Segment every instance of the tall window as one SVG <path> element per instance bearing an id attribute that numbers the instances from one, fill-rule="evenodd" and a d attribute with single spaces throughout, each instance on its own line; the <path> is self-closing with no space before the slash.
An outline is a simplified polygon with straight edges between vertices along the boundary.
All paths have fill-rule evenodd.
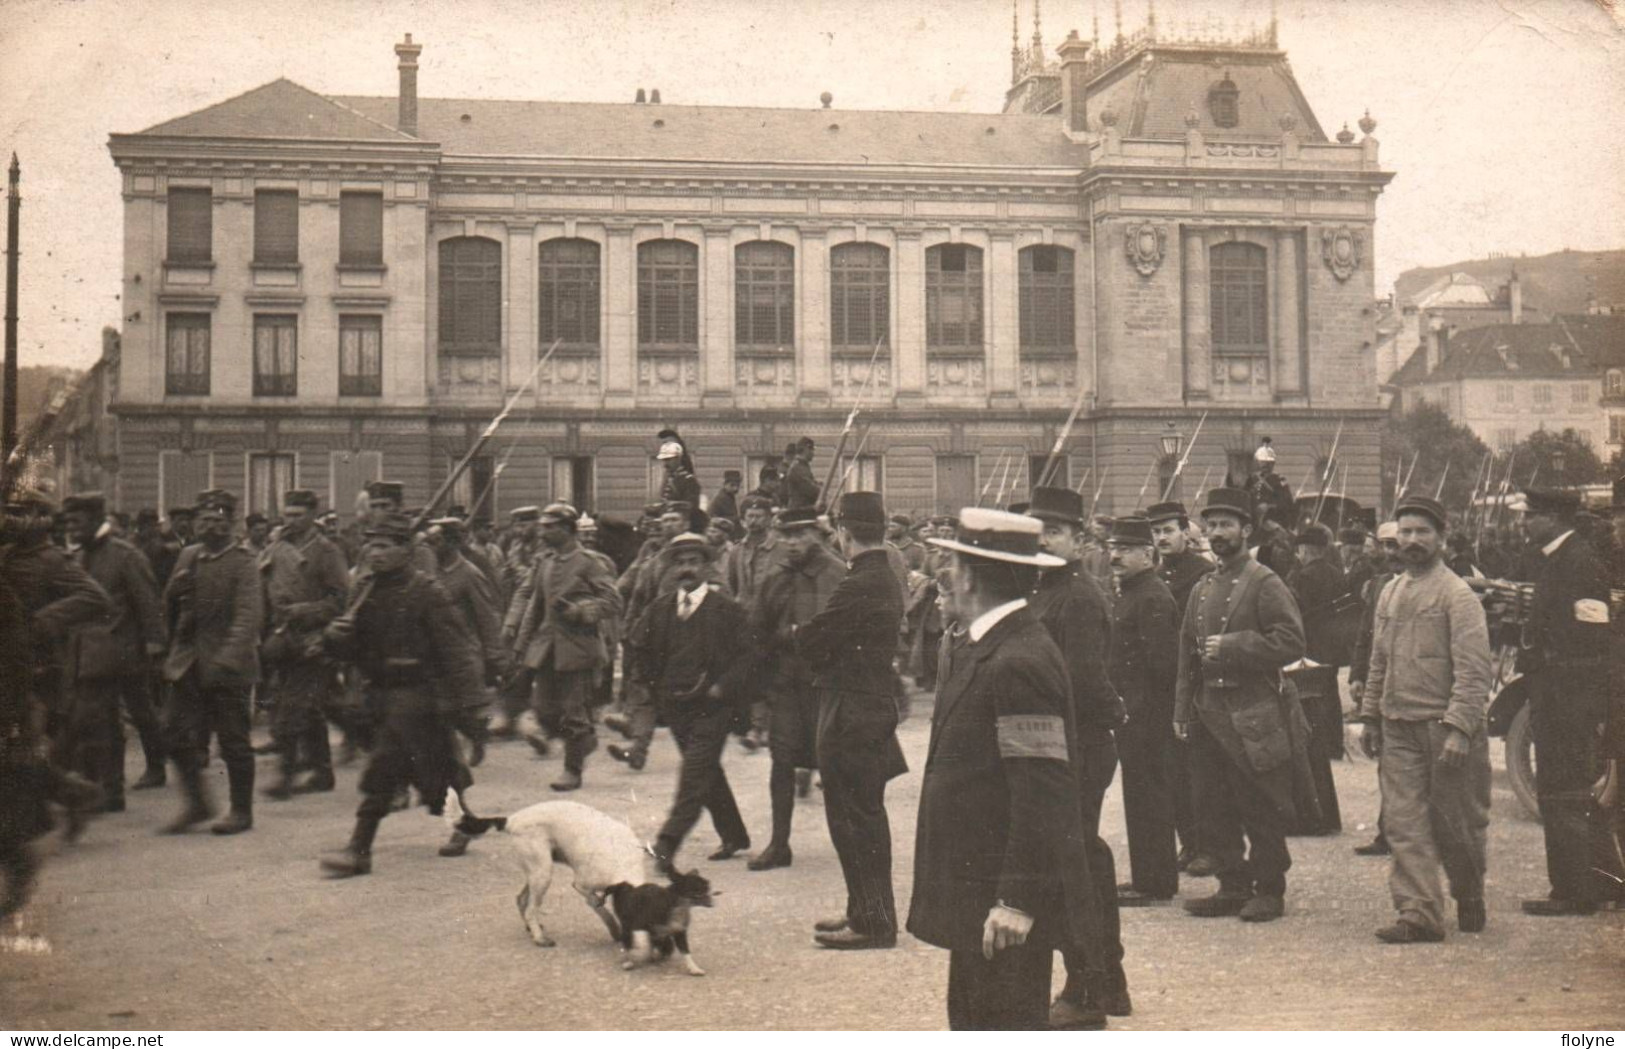
<path id="1" fill-rule="evenodd" d="M 585 513 L 594 507 L 593 460 L 590 456 L 553 457 L 552 466 L 552 497 L 555 501 L 562 500 Z"/>
<path id="2" fill-rule="evenodd" d="M 448 505 L 461 506 L 466 510 L 472 508 L 483 499 L 480 509 L 482 514 L 488 512 L 490 501 L 496 496 L 493 488 L 495 477 L 492 456 L 482 455 L 471 459 L 467 468 L 452 485 L 447 501 Z M 448 476 L 462 457 L 461 453 L 447 456 L 447 470 Z"/>
<path id="3" fill-rule="evenodd" d="M 439 248 L 439 340 L 442 353 L 477 355 L 491 355 L 500 353 L 502 288 L 500 245 L 496 241 L 479 237 L 459 237 L 441 241 Z"/>
<path id="4" fill-rule="evenodd" d="M 282 495 L 296 485 L 296 460 L 292 454 L 280 453 L 256 453 L 249 456 L 249 481 L 246 513 L 261 513 L 272 517 L 280 512 Z"/>
<path id="5" fill-rule="evenodd" d="M 382 390 L 381 317 L 372 315 L 341 315 L 339 319 L 339 395 L 344 396 L 381 396 Z"/>
<path id="6" fill-rule="evenodd" d="M 1591 388 L 1585 384 L 1571 384 L 1571 401 L 1574 406 L 1581 407 L 1589 405 L 1591 400 Z"/>
<path id="7" fill-rule="evenodd" d="M 205 263 L 212 260 L 212 190 L 201 187 L 171 188 L 168 193 L 168 239 L 166 261 L 188 263 Z"/>
<path id="8" fill-rule="evenodd" d="M 1507 383 L 1503 383 L 1496 386 L 1496 396 L 1498 405 L 1514 405 L 1516 398 L 1515 396 L 1516 390 L 1513 384 Z"/>
<path id="9" fill-rule="evenodd" d="M 1265 248 L 1255 245 L 1233 242 L 1216 245 L 1210 251 L 1211 317 L 1213 347 L 1217 353 L 1268 354 L 1267 271 Z"/>
<path id="10" fill-rule="evenodd" d="M 736 343 L 741 346 L 788 348 L 794 343 L 794 252 L 788 245 L 766 240 L 741 244 L 735 250 Z"/>
<path id="11" fill-rule="evenodd" d="M 1625 443 L 1625 415 L 1616 415 L 1609 415 L 1609 443 L 1616 444 Z"/>
<path id="12" fill-rule="evenodd" d="M 210 391 L 210 340 L 211 316 L 205 313 L 169 313 L 166 318 L 166 395 L 207 395 Z"/>
<path id="13" fill-rule="evenodd" d="M 297 190 L 260 190 L 255 192 L 254 215 L 254 262 L 260 264 L 284 265 L 298 263 L 298 243 L 299 209 Z"/>
<path id="14" fill-rule="evenodd" d="M 381 266 L 383 262 L 383 198 L 381 193 L 356 191 L 340 193 L 340 265 L 369 266 Z"/>
<path id="15" fill-rule="evenodd" d="M 1024 350 L 1071 350 L 1075 347 L 1074 316 L 1073 253 L 1068 249 L 1047 245 L 1024 248 L 1019 255 L 1020 346 Z"/>
<path id="16" fill-rule="evenodd" d="M 1551 406 L 1553 400 L 1552 393 L 1552 387 L 1548 384 L 1536 384 L 1533 390 L 1533 397 L 1534 405 L 1538 408 Z"/>
<path id="17" fill-rule="evenodd" d="M 1605 373 L 1604 395 L 1608 397 L 1616 397 L 1625 396 L 1625 370 L 1617 369 L 1610 369 Z"/>
<path id="18" fill-rule="evenodd" d="M 698 252 L 695 245 L 681 240 L 655 240 L 642 243 L 638 250 L 638 342 L 643 347 L 696 348 L 698 343 Z"/>
<path id="19" fill-rule="evenodd" d="M 540 344 L 545 347 L 557 340 L 563 345 L 598 347 L 600 340 L 600 250 L 598 243 L 587 240 L 562 238 L 545 241 L 539 249 L 539 322 Z"/>
<path id="20" fill-rule="evenodd" d="M 293 315 L 255 315 L 253 329 L 253 392 L 255 396 L 294 396 L 297 392 L 297 317 Z"/>
<path id="21" fill-rule="evenodd" d="M 889 345 L 889 316 L 890 270 L 889 251 L 884 246 L 862 243 L 849 243 L 836 246 L 830 254 L 831 342 L 834 348 L 861 348 L 871 353 L 877 343 Z"/>
<path id="22" fill-rule="evenodd" d="M 926 250 L 927 347 L 934 350 L 981 350 L 983 346 L 983 311 L 982 252 L 971 245 L 941 244 Z"/>

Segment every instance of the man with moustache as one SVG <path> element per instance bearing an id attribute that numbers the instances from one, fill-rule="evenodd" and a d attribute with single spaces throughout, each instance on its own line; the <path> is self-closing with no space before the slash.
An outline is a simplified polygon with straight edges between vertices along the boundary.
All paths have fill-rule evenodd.
<path id="1" fill-rule="evenodd" d="M 722 765 L 722 757 L 740 702 L 742 688 L 751 675 L 756 655 L 744 609 L 709 582 L 716 549 L 700 535 L 684 532 L 672 538 L 666 548 L 675 588 L 655 599 L 632 630 L 637 658 L 633 671 L 663 712 L 682 756 L 675 799 L 652 849 L 662 870 L 672 870 L 676 853 L 703 809 L 709 812 L 721 846 L 707 858 L 716 863 L 750 848 L 750 839 Z"/>
<path id="2" fill-rule="evenodd" d="M 818 707 L 810 669 L 796 652 L 796 632 L 826 607 L 847 573 L 847 565 L 826 547 L 815 507 L 782 510 L 776 522 L 778 557 L 763 578 L 750 614 L 770 660 L 771 723 L 768 738 L 772 762 L 769 783 L 773 827 L 770 845 L 748 863 L 751 871 L 791 866 L 790 833 L 795 802 L 797 770 L 817 768 L 816 743 Z"/>
<path id="3" fill-rule="evenodd" d="M 1081 562 L 1085 543 L 1083 496 L 1065 487 L 1036 486 L 1025 514 L 1041 522 L 1040 549 L 1059 563 L 1042 569 L 1037 587 L 1028 600 L 1030 610 L 1060 651 L 1067 671 L 1069 714 L 1076 746 L 1071 763 L 1078 790 L 1082 826 L 1101 941 L 1098 952 L 1091 945 L 1069 944 L 1061 949 L 1067 968 L 1066 986 L 1050 1007 L 1050 1026 L 1065 1029 L 1099 1028 L 1107 1015 L 1127 1016 L 1133 1011 L 1124 970 L 1113 851 L 1098 832 L 1103 801 L 1116 773 L 1118 755 L 1114 733 L 1125 723 L 1124 705 L 1106 671 L 1111 649 L 1111 607 L 1105 591 Z M 1091 971 L 1096 952 L 1104 971 Z"/>
<path id="4" fill-rule="evenodd" d="M 1448 517 L 1442 504 L 1427 496 L 1406 494 L 1395 508 L 1404 572 L 1383 589 L 1377 606 L 1369 672 L 1359 714 L 1365 726 L 1360 744 L 1368 757 L 1381 757 L 1382 826 L 1393 852 L 1390 887 L 1399 919 L 1375 934 L 1392 945 L 1439 941 L 1444 938 L 1440 865 L 1447 876 L 1461 932 L 1482 932 L 1486 918 L 1483 894 L 1491 774 L 1485 719 L 1491 678 L 1489 641 L 1484 609 L 1474 593 L 1443 561 Z"/>
<path id="5" fill-rule="evenodd" d="M 1391 520 L 1378 525 L 1376 536 L 1378 549 L 1374 566 L 1380 571 L 1366 583 L 1362 593 L 1363 611 L 1360 630 L 1352 653 L 1349 672 L 1350 691 L 1356 713 L 1361 709 L 1369 667 L 1374 634 L 1377 599 L 1388 582 L 1405 569 L 1400 554 L 1398 524 Z M 1354 847 L 1353 852 L 1363 856 L 1385 856 L 1392 853 L 1383 829 L 1379 811 L 1376 834 L 1371 842 Z"/>
<path id="6" fill-rule="evenodd" d="M 773 529 L 773 505 L 770 498 L 753 492 L 740 501 L 744 535 L 725 555 L 722 568 L 722 584 L 729 595 L 739 602 L 749 615 L 753 614 L 762 584 L 779 555 L 778 539 Z M 757 750 L 767 745 L 771 714 L 771 700 L 758 696 L 751 704 L 751 727 L 743 742 L 748 750 Z"/>
<path id="7" fill-rule="evenodd" d="M 1157 573 L 1170 590 L 1176 608 L 1176 627 L 1183 617 L 1191 592 L 1198 580 L 1213 570 L 1213 563 L 1193 549 L 1188 512 L 1181 501 L 1157 503 L 1147 509 L 1145 516 L 1150 525 L 1158 556 Z M 1174 817 L 1180 848 L 1177 859 L 1178 869 L 1199 877 L 1213 874 L 1212 860 L 1201 850 L 1196 812 L 1198 801 L 1191 787 L 1189 746 L 1175 738 L 1169 745 L 1168 776 L 1174 804 Z"/>
<path id="8" fill-rule="evenodd" d="M 1238 916 L 1246 922 L 1269 922 L 1284 916 L 1285 875 L 1291 864 L 1284 831 L 1296 813 L 1295 782 L 1307 776 L 1306 725 L 1297 704 L 1282 701 L 1281 669 L 1304 656 L 1304 636 L 1296 605 L 1283 580 L 1249 556 L 1247 542 L 1253 527 L 1252 501 L 1244 489 L 1213 489 L 1202 512 L 1218 567 L 1195 587 L 1181 625 L 1174 727 L 1176 735 L 1191 742 L 1194 788 L 1211 802 L 1203 808 L 1202 840 L 1215 859 L 1220 890 L 1213 896 L 1186 901 L 1185 910 L 1196 917 Z"/>

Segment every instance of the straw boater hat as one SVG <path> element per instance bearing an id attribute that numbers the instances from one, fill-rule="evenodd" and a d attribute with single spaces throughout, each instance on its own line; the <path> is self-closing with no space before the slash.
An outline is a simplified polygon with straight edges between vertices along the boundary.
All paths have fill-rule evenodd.
<path id="1" fill-rule="evenodd" d="M 1066 562 L 1060 558 L 1041 552 L 1039 546 L 1043 523 L 1035 517 L 976 507 L 966 507 L 960 512 L 957 539 L 930 538 L 928 542 L 938 547 L 981 559 L 1045 568 L 1062 567 Z"/>

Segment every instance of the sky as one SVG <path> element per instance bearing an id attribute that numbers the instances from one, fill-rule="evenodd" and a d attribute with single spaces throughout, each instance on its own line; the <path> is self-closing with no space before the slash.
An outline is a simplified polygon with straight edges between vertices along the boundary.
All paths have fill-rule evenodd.
<path id="1" fill-rule="evenodd" d="M 630 102 L 638 87 L 659 88 L 666 103 L 817 107 L 826 89 L 840 108 L 997 112 L 1009 80 L 1010 0 L 278 0 L 0 0 L 0 158 L 15 150 L 23 166 L 21 358 L 24 363 L 89 365 L 99 352 L 101 326 L 120 324 L 121 203 L 119 179 L 106 150 L 108 133 L 137 131 L 285 76 L 321 93 L 394 96 L 397 78 L 393 45 L 407 31 L 423 46 L 419 89 L 422 96 Z M 1611 14 L 1596 0 L 1277 0 L 1280 38 L 1308 100 L 1329 135 L 1370 109 L 1383 167 L 1397 175 L 1380 200 L 1374 243 L 1379 295 L 1404 269 L 1488 255 L 1625 248 L 1625 10 Z M 1166 29 L 1214 18 L 1249 29 L 1268 23 L 1271 0 L 1155 0 L 1158 25 Z M 1072 28 L 1088 39 L 1096 15 L 1105 39 L 1114 33 L 1114 0 L 1043 0 L 1041 26 L 1051 48 Z M 1144 25 L 1148 0 L 1119 0 L 1126 30 Z M 1031 35 L 1033 0 L 1019 0 L 1024 40 Z"/>

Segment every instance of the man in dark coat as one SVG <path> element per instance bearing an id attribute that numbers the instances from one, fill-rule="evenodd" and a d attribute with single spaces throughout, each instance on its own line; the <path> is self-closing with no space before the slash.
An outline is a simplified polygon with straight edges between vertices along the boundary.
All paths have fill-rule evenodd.
<path id="1" fill-rule="evenodd" d="M 1097 580 L 1081 563 L 1086 539 L 1082 496 L 1066 487 L 1035 487 L 1026 514 L 1042 522 L 1041 549 L 1063 563 L 1045 570 L 1028 604 L 1059 650 L 1068 671 L 1070 714 L 1076 745 L 1071 761 L 1079 792 L 1082 825 L 1098 916 L 1101 972 L 1089 969 L 1090 945 L 1068 944 L 1061 949 L 1067 966 L 1067 984 L 1050 1009 L 1050 1025 L 1070 1029 L 1099 1027 L 1108 1015 L 1128 1016 L 1133 1008 L 1124 971 L 1113 852 L 1098 830 L 1104 798 L 1116 774 L 1118 755 L 1114 733 L 1125 723 L 1124 705 L 1106 671 L 1111 645 L 1111 603 Z M 933 553 L 950 553 L 934 546 Z"/>
<path id="2" fill-rule="evenodd" d="M 915 850 L 915 875 L 908 929 L 918 940 L 949 950 L 947 1009 L 950 1029 L 1033 1030 L 1047 1028 L 1053 950 L 1085 945 L 1091 954 L 1089 970 L 1100 967 L 1093 895 L 1075 772 L 1074 708 L 1062 654 L 1026 605 L 1040 567 L 1061 568 L 1063 561 L 1038 552 L 1042 525 L 1035 518 L 966 507 L 957 539 L 930 541 L 953 552 L 953 613 L 965 629 L 954 636 L 946 652 L 923 780 Z"/>
<path id="3" fill-rule="evenodd" d="M 411 784 L 430 814 L 441 815 L 448 788 L 462 796 L 473 780 L 457 755 L 450 721 L 463 697 L 478 691 L 482 683 L 479 650 L 460 626 L 445 591 L 434 579 L 414 568 L 412 521 L 403 514 L 385 512 L 373 515 L 367 526 L 364 553 L 373 583 L 364 603 L 352 596 L 346 611 L 326 626 L 323 640 L 333 656 L 352 662 L 363 678 L 369 705 L 379 717 L 376 740 L 359 787 L 363 793 L 351 839 L 344 849 L 322 855 L 319 866 L 332 878 L 369 874 L 372 866 L 372 847 L 379 825 L 392 810 L 395 793 Z"/>
<path id="4" fill-rule="evenodd" d="M 1574 527 L 1580 501 L 1572 492 L 1533 490 L 1526 492 L 1526 529 L 1539 558 L 1528 622 L 1524 625 L 1519 667 L 1530 678 L 1538 799 L 1544 829 L 1550 896 L 1522 901 L 1526 914 L 1545 916 L 1593 913 L 1609 895 L 1598 872 L 1613 869 L 1609 828 L 1597 812 L 1590 791 L 1604 769 L 1599 739 L 1606 719 L 1609 690 L 1622 687 L 1609 679 L 1610 597 L 1607 572 L 1590 541 Z"/>
<path id="5" fill-rule="evenodd" d="M 709 504 L 708 512 L 713 519 L 721 518 L 736 522 L 740 520 L 739 494 L 742 487 L 742 472 L 738 470 L 724 470 L 722 485 Z"/>
<path id="6" fill-rule="evenodd" d="M 884 536 L 886 516 L 879 493 L 857 492 L 843 494 L 833 514 L 838 544 L 851 568 L 823 610 L 796 631 L 797 652 L 813 673 L 812 688 L 819 705 L 816 748 L 831 839 L 840 860 L 848 891 L 845 916 L 816 923 L 817 942 L 835 950 L 895 947 L 897 923 L 891 872 L 891 836 L 884 800 L 886 782 L 908 770 L 896 737 L 898 685 L 892 665 L 903 610 L 901 592 L 887 557 Z"/>
<path id="7" fill-rule="evenodd" d="M 819 710 L 810 670 L 795 650 L 796 632 L 826 607 L 847 573 L 847 565 L 826 547 L 815 507 L 783 510 L 775 523 L 777 556 L 764 574 L 750 612 L 769 661 L 770 729 L 768 737 L 772 764 L 769 782 L 773 829 L 770 845 L 750 861 L 750 870 L 763 870 L 791 865 L 790 833 L 795 802 L 797 770 L 817 768 L 816 739 Z"/>
<path id="8" fill-rule="evenodd" d="M 1297 812 L 1300 782 L 1307 779 L 1306 724 L 1296 703 L 1282 694 L 1281 670 L 1304 654 L 1304 637 L 1295 602 L 1281 578 L 1249 557 L 1246 542 L 1252 527 L 1252 507 L 1246 491 L 1224 487 L 1211 492 L 1202 512 L 1218 568 L 1203 578 L 1193 592 L 1181 626 L 1174 732 L 1191 743 L 1195 790 L 1212 801 L 1203 810 L 1202 841 L 1216 860 L 1219 891 L 1214 896 L 1186 901 L 1185 910 L 1198 917 L 1239 916 L 1249 922 L 1271 921 L 1284 916 L 1285 875 L 1291 863 L 1285 837 L 1286 827 Z"/>
<path id="9" fill-rule="evenodd" d="M 633 628 L 637 660 L 633 671 L 664 713 L 682 757 L 675 799 L 653 847 L 661 868 L 671 871 L 677 851 L 703 810 L 709 811 L 721 847 L 707 858 L 716 863 L 749 849 L 750 839 L 722 765 L 722 756 L 757 656 L 742 606 L 708 583 L 716 550 L 700 535 L 685 532 L 671 539 L 666 549 L 677 585 L 674 591 L 656 598 Z"/>
<path id="10" fill-rule="evenodd" d="M 1130 881 L 1117 887 L 1118 904 L 1134 906 L 1166 901 L 1179 891 L 1173 797 L 1168 772 L 1171 751 L 1178 745 L 1172 727 L 1177 662 L 1168 656 L 1177 650 L 1179 618 L 1170 591 L 1154 570 L 1153 540 L 1148 520 L 1128 515 L 1115 519 L 1109 545 L 1120 592 L 1113 609 L 1110 677 L 1126 705 L 1128 722 L 1117 734 L 1123 769 L 1123 798 L 1131 871 Z"/>
<path id="11" fill-rule="evenodd" d="M 343 553 L 314 526 L 318 497 L 309 489 L 293 489 L 284 495 L 283 525 L 277 539 L 258 558 L 272 628 L 260 652 L 274 697 L 272 733 L 278 756 L 278 779 L 263 793 L 274 800 L 285 800 L 294 794 L 330 791 L 334 786 L 327 718 L 336 684 L 332 665 L 321 650 L 321 630 L 343 610 L 349 579 Z M 295 785 L 295 770 L 303 764 L 310 776 Z"/>
<path id="12" fill-rule="evenodd" d="M 70 646 L 71 703 L 59 742 L 66 753 L 57 762 L 102 785 L 105 811 L 125 810 L 125 740 L 120 713 L 121 701 L 137 729 L 146 760 L 145 773 L 133 788 L 162 786 L 165 781 L 161 731 L 153 700 L 154 686 L 153 663 L 167 649 L 159 590 L 146 558 L 132 545 L 114 535 L 106 516 L 105 500 L 100 493 L 83 493 L 64 501 L 64 518 L 69 539 L 79 546 L 74 558 L 107 593 L 112 602 L 108 615 L 75 629 Z"/>
<path id="13" fill-rule="evenodd" d="M 782 505 L 786 508 L 796 508 L 815 505 L 821 493 L 821 486 L 813 473 L 811 465 L 814 455 L 815 443 L 811 437 L 801 437 L 794 447 L 795 455 L 790 461 L 781 483 Z"/>
<path id="14" fill-rule="evenodd" d="M 1158 575 L 1168 587 L 1175 603 L 1177 624 L 1182 619 L 1192 590 L 1200 578 L 1213 570 L 1213 562 L 1199 554 L 1193 546 L 1188 512 L 1182 502 L 1173 501 L 1151 505 L 1145 515 L 1150 524 L 1158 555 Z M 1211 875 L 1214 870 L 1211 858 L 1203 854 L 1199 839 L 1197 809 L 1199 802 L 1191 785 L 1189 746 L 1176 738 L 1169 745 L 1169 779 L 1174 799 L 1174 817 L 1180 848 L 1178 856 L 1179 869 L 1200 877 Z"/>
<path id="15" fill-rule="evenodd" d="M 700 505 L 701 485 L 694 472 L 692 460 L 682 442 L 674 437 L 663 440 L 656 457 L 665 471 L 660 497 L 667 502 L 685 502 L 696 507 Z"/>
<path id="16" fill-rule="evenodd" d="M 1297 567 L 1285 580 L 1297 603 L 1304 631 L 1307 658 L 1319 666 L 1299 668 L 1292 673 L 1310 728 L 1309 759 L 1318 801 L 1319 819 L 1312 823 L 1298 822 L 1293 828 L 1293 833 L 1334 834 L 1341 830 L 1340 813 L 1330 761 L 1343 755 L 1343 717 L 1336 669 L 1347 661 L 1349 656 L 1341 628 L 1342 605 L 1347 598 L 1347 584 L 1327 525 L 1312 523 L 1295 536 Z"/>
<path id="17" fill-rule="evenodd" d="M 164 597 L 170 644 L 162 674 L 171 687 L 165 713 L 166 749 L 179 774 L 187 808 L 164 831 L 181 834 L 212 817 L 214 808 L 203 785 L 201 769 L 210 736 L 217 738 L 229 779 L 230 813 L 211 827 L 216 834 L 235 834 L 251 829 L 255 759 L 249 737 L 251 690 L 261 677 L 258 650 L 265 601 L 254 554 L 231 540 L 237 503 L 233 494 L 215 488 L 200 494 L 197 518 L 199 542 L 184 548 L 166 587 Z"/>

